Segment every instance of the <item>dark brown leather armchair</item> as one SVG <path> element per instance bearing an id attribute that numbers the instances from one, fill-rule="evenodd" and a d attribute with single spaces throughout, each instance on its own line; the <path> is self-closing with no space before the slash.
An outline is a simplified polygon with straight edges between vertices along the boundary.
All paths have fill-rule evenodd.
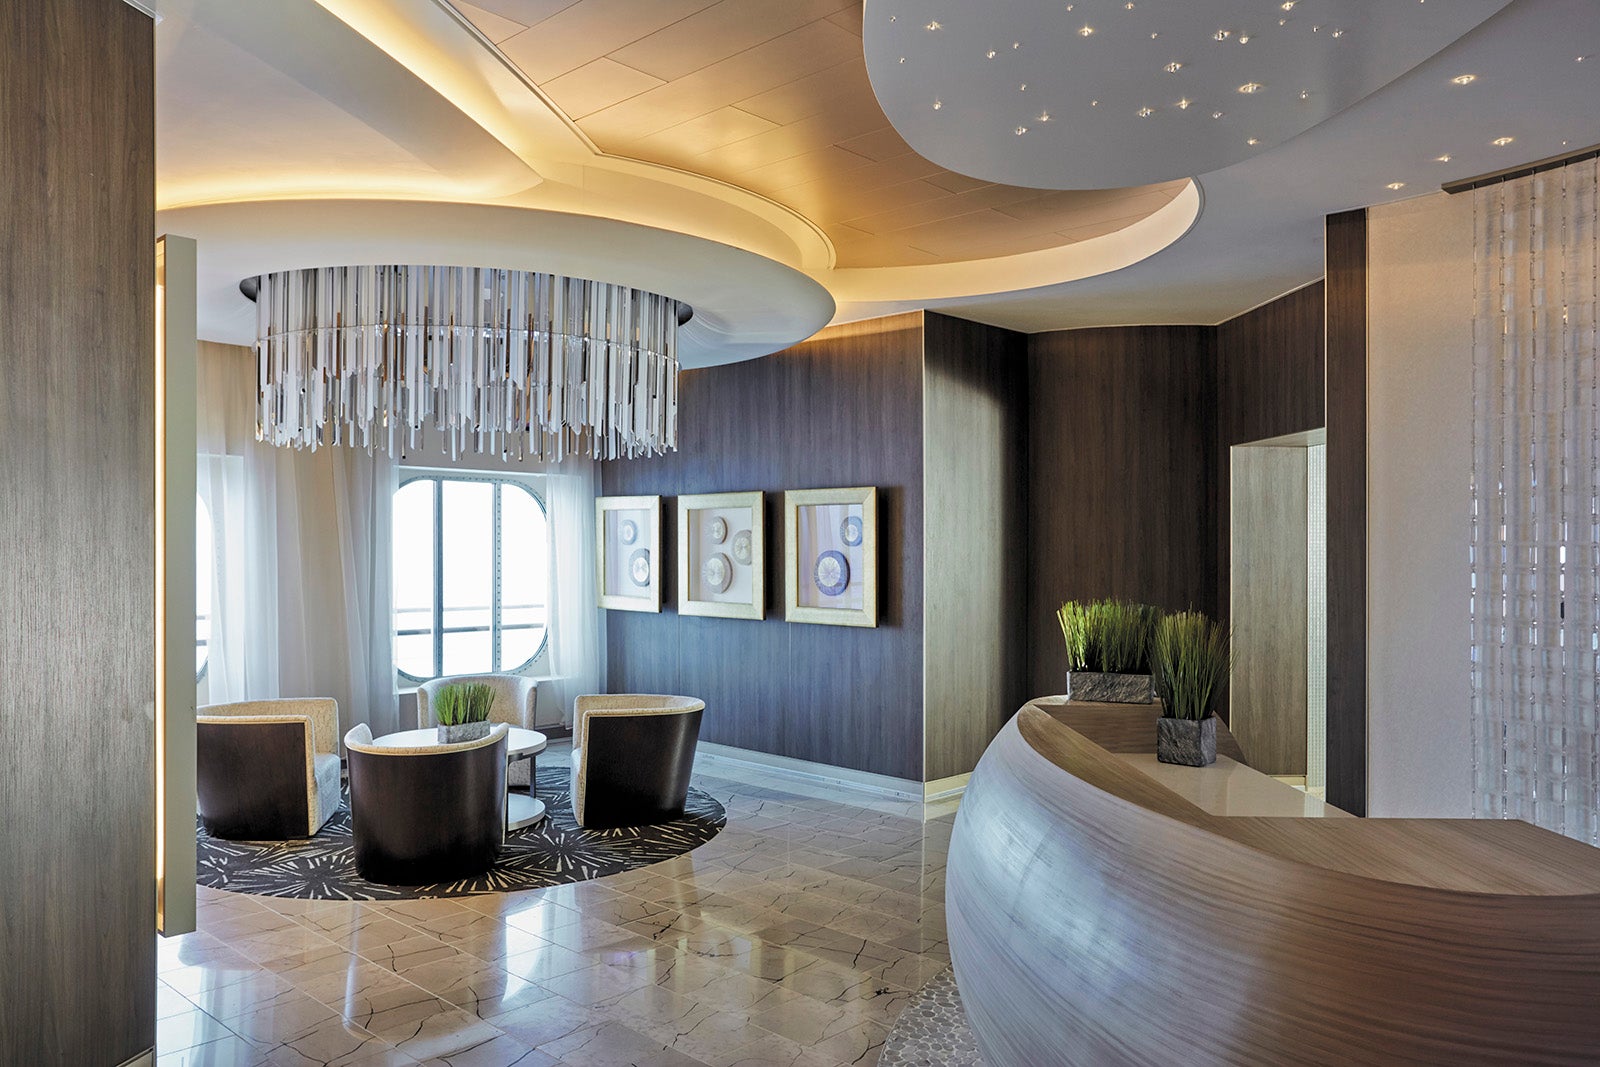
<path id="1" fill-rule="evenodd" d="M 205 830 L 216 838 L 239 840 L 278 840 L 313 836 L 339 808 L 341 791 L 337 702 L 331 698 L 291 698 L 207 705 L 197 709 L 196 757 L 198 809 Z"/>
<path id="2" fill-rule="evenodd" d="M 507 725 L 497 723 L 483 740 L 460 744 L 401 746 L 374 739 L 364 723 L 349 731 L 344 739 L 349 761 L 353 841 L 356 867 L 362 877 L 375 882 L 408 886 L 450 881 L 484 872 L 496 861 L 505 841 Z"/>
<path id="3" fill-rule="evenodd" d="M 575 746 L 572 753 L 572 794 L 574 817 L 581 827 L 601 829 L 662 823 L 683 816 L 704 705 L 702 700 L 682 696 L 614 694 L 579 696 L 575 702 Z"/>

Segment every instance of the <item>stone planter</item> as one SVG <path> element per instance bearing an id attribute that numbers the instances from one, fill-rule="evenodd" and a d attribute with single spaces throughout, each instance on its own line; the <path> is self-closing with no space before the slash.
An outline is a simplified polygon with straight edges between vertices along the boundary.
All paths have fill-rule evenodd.
<path id="1" fill-rule="evenodd" d="M 1142 704 L 1151 704 L 1154 698 L 1151 676 L 1147 674 L 1124 674 L 1078 671 L 1068 671 L 1066 696 L 1072 701 Z"/>
<path id="2" fill-rule="evenodd" d="M 1217 718 L 1214 714 L 1198 721 L 1163 716 L 1157 719 L 1157 735 L 1156 754 L 1159 762 L 1198 767 L 1210 765 L 1216 760 L 1216 728 Z"/>
<path id="3" fill-rule="evenodd" d="M 436 725 L 437 741 L 440 744 L 456 744 L 483 739 L 489 734 L 492 724 L 488 720 L 454 725 Z"/>

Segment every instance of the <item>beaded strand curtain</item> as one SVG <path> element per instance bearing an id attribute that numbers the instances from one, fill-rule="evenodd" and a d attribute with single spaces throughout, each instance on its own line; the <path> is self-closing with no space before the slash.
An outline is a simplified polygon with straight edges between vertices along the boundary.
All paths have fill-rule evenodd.
<path id="1" fill-rule="evenodd" d="M 1474 801 L 1476 817 L 1522 819 L 1586 842 L 1600 845 L 1600 734 L 1596 716 L 1597 668 L 1600 660 L 1600 366 L 1597 306 L 1600 290 L 1600 169 L 1592 159 L 1475 191 L 1476 283 L 1474 318 L 1471 639 L 1474 742 Z"/>

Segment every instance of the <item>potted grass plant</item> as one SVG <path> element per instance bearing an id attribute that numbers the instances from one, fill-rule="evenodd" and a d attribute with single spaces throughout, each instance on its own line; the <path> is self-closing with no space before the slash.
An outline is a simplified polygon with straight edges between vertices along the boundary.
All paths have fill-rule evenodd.
<path id="1" fill-rule="evenodd" d="M 1164 706 L 1162 715 L 1157 721 L 1157 757 L 1160 762 L 1204 767 L 1216 761 L 1216 722 L 1215 705 L 1229 671 L 1231 656 L 1229 634 L 1223 625 L 1193 611 L 1165 616 L 1157 626 L 1150 654 L 1155 689 Z"/>
<path id="2" fill-rule="evenodd" d="M 443 687 L 435 697 L 433 711 L 437 724 L 437 739 L 439 744 L 453 744 L 482 739 L 490 730 L 489 715 L 494 695 L 491 687 L 483 683 L 451 684 Z"/>
<path id="3" fill-rule="evenodd" d="M 1065 602 L 1057 613 L 1068 655 L 1067 694 L 1069 700 L 1147 704 L 1153 699 L 1149 660 L 1151 643 L 1161 612 L 1152 606 L 1109 599 L 1090 602 Z"/>

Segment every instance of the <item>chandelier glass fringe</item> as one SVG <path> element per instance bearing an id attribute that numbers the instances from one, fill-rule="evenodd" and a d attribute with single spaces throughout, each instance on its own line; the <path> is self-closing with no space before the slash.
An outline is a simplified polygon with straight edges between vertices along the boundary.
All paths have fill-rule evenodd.
<path id="1" fill-rule="evenodd" d="M 452 458 L 467 451 L 559 461 L 572 454 L 611 459 L 664 453 L 676 449 L 679 301 L 619 285 L 519 270 L 426 266 L 386 265 L 306 269 L 267 274 L 257 279 L 258 438 L 275 445 L 314 449 L 328 443 L 396 452 L 420 449 L 430 427 Z"/>

